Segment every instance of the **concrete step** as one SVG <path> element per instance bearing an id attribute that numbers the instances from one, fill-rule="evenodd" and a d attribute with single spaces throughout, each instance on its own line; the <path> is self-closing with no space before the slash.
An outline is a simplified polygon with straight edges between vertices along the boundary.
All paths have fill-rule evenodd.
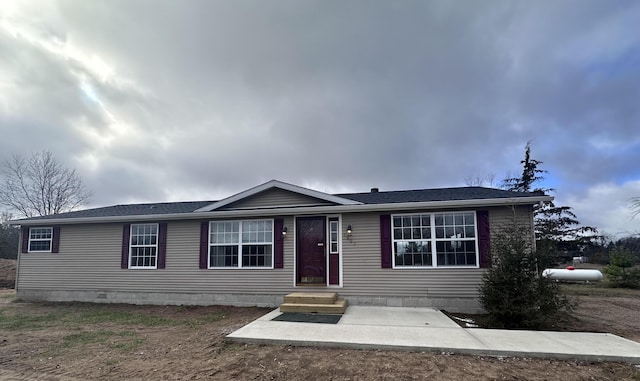
<path id="1" fill-rule="evenodd" d="M 289 304 L 333 304 L 337 299 L 337 293 L 333 292 L 294 292 L 289 294 L 284 297 L 284 303 Z"/>
<path id="2" fill-rule="evenodd" d="M 334 303 L 326 304 L 321 304 L 313 303 L 315 304 L 301 303 L 284 303 L 280 305 L 280 311 L 284 313 L 286 312 L 307 313 L 315 313 L 338 314 L 343 314 L 346 310 L 348 304 L 346 300 L 342 299 L 337 299 Z"/>

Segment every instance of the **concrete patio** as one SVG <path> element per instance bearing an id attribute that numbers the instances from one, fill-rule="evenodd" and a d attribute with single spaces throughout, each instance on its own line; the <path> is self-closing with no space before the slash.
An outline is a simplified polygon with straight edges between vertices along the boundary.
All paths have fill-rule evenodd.
<path id="1" fill-rule="evenodd" d="M 462 328 L 438 310 L 430 308 L 418 308 L 350 306 L 338 324 L 326 324 L 271 321 L 280 314 L 279 308 L 228 335 L 227 339 L 234 342 L 307 346 L 318 346 L 352 348 L 440 352 L 488 356 L 534 357 L 594 361 L 613 361 L 640 364 L 640 343 L 607 333 L 563 332 Z"/>

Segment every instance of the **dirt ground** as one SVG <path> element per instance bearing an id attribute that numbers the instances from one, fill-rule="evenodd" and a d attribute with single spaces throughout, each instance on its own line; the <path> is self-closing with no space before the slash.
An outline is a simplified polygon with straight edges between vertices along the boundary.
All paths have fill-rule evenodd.
<path id="1" fill-rule="evenodd" d="M 0 379 L 25 380 L 201 380 L 205 379 L 226 380 L 421 380 L 640 380 L 640 368 L 629 364 L 564 361 L 524 358 L 498 358 L 456 355 L 445 353 L 415 353 L 395 351 L 373 351 L 281 346 L 246 345 L 225 342 L 226 335 L 269 311 L 261 308 L 158 306 L 74 303 L 27 303 L 16 301 L 13 290 L 0 290 Z M 572 324 L 566 323 L 567 329 L 597 331 L 608 331 L 640 341 L 640 292 L 630 292 L 619 296 L 580 296 L 581 302 Z"/>

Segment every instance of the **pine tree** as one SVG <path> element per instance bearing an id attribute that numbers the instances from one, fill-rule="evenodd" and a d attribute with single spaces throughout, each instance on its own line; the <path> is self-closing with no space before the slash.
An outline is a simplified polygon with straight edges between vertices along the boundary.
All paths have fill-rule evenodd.
<path id="1" fill-rule="evenodd" d="M 590 245 L 596 237 L 597 229 L 589 226 L 581 226 L 575 214 L 570 206 L 556 206 L 553 201 L 548 201 L 534 207 L 534 219 L 537 248 L 567 259 L 573 256 L 572 252 L 580 252 Z M 508 178 L 503 181 L 503 188 L 511 191 L 549 193 L 555 189 L 536 187 L 536 184 L 543 180 L 546 172 L 538 167 L 544 162 L 531 158 L 531 145 L 528 141 L 525 150 L 525 157 L 521 162 L 523 168 L 521 176 Z"/>
<path id="2" fill-rule="evenodd" d="M 527 142 L 525 150 L 525 158 L 520 162 L 523 166 L 523 170 L 520 177 L 514 177 L 503 179 L 503 188 L 511 191 L 526 192 L 542 192 L 546 193 L 554 189 L 544 189 L 538 188 L 532 190 L 532 186 L 539 181 L 544 179 L 543 174 L 548 172 L 537 167 L 543 162 L 530 158 L 530 142 Z"/>
<path id="3" fill-rule="evenodd" d="M 512 222 L 506 226 L 492 238 L 492 265 L 483 276 L 483 281 L 480 287 L 480 301 L 488 316 L 490 326 L 501 328 L 537 328 L 550 326 L 559 313 L 570 309 L 571 305 L 566 297 L 561 294 L 558 283 L 546 277 L 541 276 L 542 269 L 551 265 L 549 256 L 544 251 L 534 250 L 527 227 L 517 223 L 514 212 Z"/>

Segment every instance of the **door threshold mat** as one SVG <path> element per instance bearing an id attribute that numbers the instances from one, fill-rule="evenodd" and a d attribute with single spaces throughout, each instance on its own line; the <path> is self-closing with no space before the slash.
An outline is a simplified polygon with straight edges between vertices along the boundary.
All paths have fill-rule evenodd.
<path id="1" fill-rule="evenodd" d="M 338 323 L 342 316 L 338 314 L 329 314 L 307 313 L 282 313 L 282 314 L 272 319 L 274 321 L 297 322 L 313 323 L 334 324 Z"/>

